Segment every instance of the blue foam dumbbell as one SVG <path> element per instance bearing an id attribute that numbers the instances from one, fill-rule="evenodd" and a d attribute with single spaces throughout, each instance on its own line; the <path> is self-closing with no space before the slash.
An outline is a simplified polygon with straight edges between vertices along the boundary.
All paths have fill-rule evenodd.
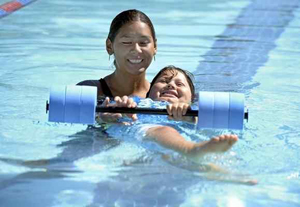
<path id="1" fill-rule="evenodd" d="M 97 106 L 97 88 L 89 86 L 66 86 L 64 87 L 56 87 L 51 89 L 49 103 L 49 121 L 56 122 L 78 123 L 87 124 L 94 124 L 96 112 L 127 113 L 161 114 L 163 115 L 167 115 L 166 109 L 138 108 L 133 109 L 131 108 L 121 108 L 117 107 L 115 108 L 101 107 Z M 212 128 L 235 129 L 243 129 L 244 118 L 247 118 L 248 113 L 245 114 L 244 109 L 244 95 L 239 93 L 213 92 L 199 92 L 198 106 L 199 110 L 188 110 L 186 115 L 191 116 L 198 116 L 197 128 Z"/>
<path id="2" fill-rule="evenodd" d="M 75 123 L 90 124 L 94 124 L 95 120 L 95 116 L 97 101 L 97 88 L 90 86 L 61 86 L 59 87 L 55 87 L 51 88 L 49 102 L 48 107 L 49 113 L 48 120 L 51 122 L 58 122 Z"/>
<path id="3" fill-rule="evenodd" d="M 198 103 L 199 107 L 198 114 L 198 121 L 197 128 L 213 128 L 234 129 L 243 129 L 243 125 L 245 116 L 244 107 L 244 95 L 239 93 L 214 92 L 199 92 L 199 96 Z"/>

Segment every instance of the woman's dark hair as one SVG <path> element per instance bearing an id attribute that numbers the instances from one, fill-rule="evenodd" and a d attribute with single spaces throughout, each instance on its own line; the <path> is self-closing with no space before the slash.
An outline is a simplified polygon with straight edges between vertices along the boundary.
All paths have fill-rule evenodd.
<path id="1" fill-rule="evenodd" d="M 151 83 L 149 90 L 146 95 L 147 99 L 149 96 L 149 92 L 150 94 L 151 89 L 155 83 L 158 78 L 163 74 L 167 72 L 170 72 L 172 75 L 172 77 L 176 76 L 178 73 L 179 72 L 183 74 L 186 78 L 191 90 L 192 97 L 192 101 L 191 99 L 192 103 L 195 97 L 195 89 L 194 84 L 193 82 L 194 78 L 193 74 L 186 70 L 176 67 L 172 65 L 169 65 L 160 70 L 158 74 L 154 77 Z"/>
<path id="2" fill-rule="evenodd" d="M 140 21 L 148 25 L 150 28 L 152 35 L 152 36 L 154 43 L 155 48 L 156 46 L 156 37 L 154 27 L 150 19 L 147 15 L 140 11 L 135 9 L 131 9 L 133 10 L 127 10 L 120 13 L 114 18 L 110 26 L 109 34 L 108 35 L 108 39 L 112 42 L 114 42 L 115 38 L 117 35 L 121 27 L 126 24 L 133 21 Z"/>

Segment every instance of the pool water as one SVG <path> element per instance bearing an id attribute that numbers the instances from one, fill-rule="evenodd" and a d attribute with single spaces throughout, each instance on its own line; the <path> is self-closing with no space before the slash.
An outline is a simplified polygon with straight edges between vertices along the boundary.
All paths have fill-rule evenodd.
<path id="1" fill-rule="evenodd" d="M 300 23 L 300 2 L 296 0 L 262 0 L 170 1 L 166 0 L 144 1 L 73 1 L 43 0 L 29 5 L 0 20 L 0 153 L 0 206 L 190 206 L 300 206 L 299 160 L 300 136 L 300 124 L 298 120 L 300 113 L 299 33 Z M 231 151 L 221 156 L 212 156 L 210 159 L 235 173 L 243 174 L 248 178 L 258 180 L 258 185 L 251 186 L 212 180 L 204 173 L 186 168 L 184 163 L 171 163 L 162 158 L 161 152 L 156 152 L 139 145 L 109 136 L 102 130 L 79 125 L 48 123 L 45 105 L 51 86 L 75 84 L 82 80 L 105 76 L 113 71 L 112 63 L 105 50 L 105 41 L 111 20 L 119 11 L 136 7 L 149 15 L 155 26 L 158 42 L 158 52 L 156 59 L 148 70 L 149 81 L 163 67 L 170 64 L 187 69 L 194 73 L 197 90 L 243 92 L 246 96 L 246 103 L 250 116 L 249 121 L 242 132 L 238 132 L 240 139 Z M 216 131 L 211 130 L 207 132 L 193 132 L 203 136 L 215 135 Z"/>

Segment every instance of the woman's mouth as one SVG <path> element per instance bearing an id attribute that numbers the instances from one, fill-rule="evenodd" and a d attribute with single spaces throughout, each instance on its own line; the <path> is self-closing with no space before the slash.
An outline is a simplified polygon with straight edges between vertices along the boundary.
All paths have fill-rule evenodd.
<path id="1" fill-rule="evenodd" d="M 128 59 L 128 61 L 132 64 L 138 64 L 142 62 L 144 60 L 142 59 Z"/>

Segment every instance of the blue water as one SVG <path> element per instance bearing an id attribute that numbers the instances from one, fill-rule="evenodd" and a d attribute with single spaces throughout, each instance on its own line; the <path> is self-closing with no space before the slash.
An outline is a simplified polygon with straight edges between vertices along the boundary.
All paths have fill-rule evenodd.
<path id="1" fill-rule="evenodd" d="M 299 168 L 300 126 L 298 119 L 300 112 L 300 73 L 298 67 L 300 63 L 299 35 L 300 21 L 300 2 L 295 0 L 280 1 L 276 0 L 244 1 L 240 0 L 192 1 L 130 1 L 126 2 L 112 1 L 74 1 L 42 0 L 34 3 L 0 20 L 0 197 L 0 206 L 235 206 L 300 206 Z M 74 84 L 82 80 L 105 76 L 113 71 L 112 64 L 105 50 L 105 40 L 111 20 L 118 12 L 131 8 L 140 9 L 149 15 L 155 25 L 158 41 L 158 53 L 155 61 L 148 70 L 148 79 L 151 80 L 158 70 L 166 65 L 171 64 L 187 69 L 195 74 L 197 90 L 222 91 L 236 91 L 245 93 L 247 109 L 249 108 L 250 118 L 243 132 L 239 133 L 240 139 L 231 151 L 220 157 L 214 157 L 214 161 L 234 172 L 241 173 L 259 181 L 258 185 L 250 186 L 208 180 L 205 174 L 194 170 L 187 170 L 180 164 L 172 164 L 165 161 L 159 154 L 136 144 L 109 137 L 99 129 L 87 129 L 87 126 L 48 123 L 45 108 L 50 86 Z"/>

